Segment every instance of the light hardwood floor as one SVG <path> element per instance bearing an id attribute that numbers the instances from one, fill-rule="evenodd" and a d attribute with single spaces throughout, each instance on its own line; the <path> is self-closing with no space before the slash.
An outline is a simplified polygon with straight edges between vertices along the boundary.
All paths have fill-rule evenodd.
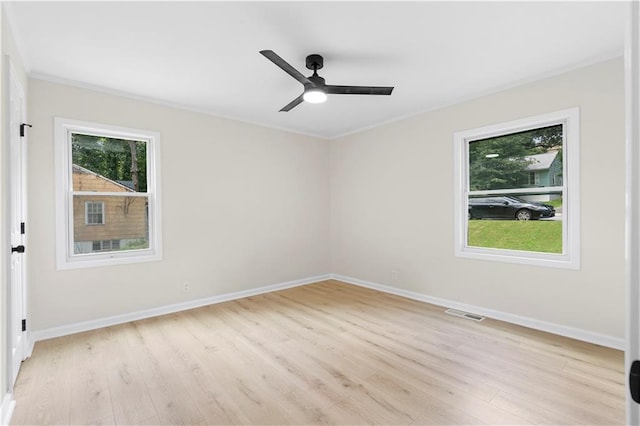
<path id="1" fill-rule="evenodd" d="M 319 283 L 36 343 L 32 357 L 24 362 L 14 391 L 17 405 L 11 424 L 477 424 L 624 424 L 624 385 L 622 352 L 492 320 L 477 322 L 444 314 L 442 308 L 334 281 Z"/>

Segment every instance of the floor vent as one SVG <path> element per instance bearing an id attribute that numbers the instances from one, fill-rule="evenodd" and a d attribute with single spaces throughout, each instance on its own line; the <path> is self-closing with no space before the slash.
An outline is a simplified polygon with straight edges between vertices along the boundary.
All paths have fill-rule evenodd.
<path id="1" fill-rule="evenodd" d="M 486 317 L 479 315 L 470 313 L 453 309 L 448 309 L 444 312 L 451 315 L 452 315 L 469 319 L 476 321 L 481 321 Z"/>

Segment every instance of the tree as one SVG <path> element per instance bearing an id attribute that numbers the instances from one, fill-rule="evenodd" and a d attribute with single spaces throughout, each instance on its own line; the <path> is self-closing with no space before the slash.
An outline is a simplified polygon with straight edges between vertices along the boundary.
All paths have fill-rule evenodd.
<path id="1" fill-rule="evenodd" d="M 136 141 L 127 140 L 130 150 L 131 164 L 130 168 L 130 172 L 131 180 L 133 185 L 133 189 L 137 192 L 139 191 L 138 169 L 138 165 L 136 145 Z"/>
<path id="2" fill-rule="evenodd" d="M 527 157 L 546 152 L 552 149 L 562 149 L 562 125 L 553 126 L 473 141 L 469 143 L 469 178 L 471 191 L 520 188 L 527 181 L 528 175 L 527 168 L 531 162 Z"/>
<path id="3" fill-rule="evenodd" d="M 533 130 L 534 131 L 527 132 L 531 134 L 531 142 L 534 148 L 541 149 L 545 152 L 549 150 L 562 150 L 563 136 L 562 125 L 556 125 Z"/>
<path id="4" fill-rule="evenodd" d="M 117 139 L 74 133 L 72 137 L 72 157 L 73 163 L 92 171 L 114 181 L 130 181 L 135 191 L 146 192 L 146 143 L 142 141 L 136 141 Z"/>

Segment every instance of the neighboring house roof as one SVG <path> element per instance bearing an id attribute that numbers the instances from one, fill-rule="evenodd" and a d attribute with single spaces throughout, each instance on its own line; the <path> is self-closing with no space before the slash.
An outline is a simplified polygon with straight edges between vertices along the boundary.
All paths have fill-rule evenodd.
<path id="1" fill-rule="evenodd" d="M 74 173 L 89 174 L 105 180 L 112 184 L 122 188 L 129 192 L 135 192 L 133 188 L 132 182 L 130 188 L 127 184 L 126 185 L 127 181 L 114 181 L 104 176 L 83 167 L 73 163 L 72 168 L 72 172 Z"/>
<path id="2" fill-rule="evenodd" d="M 530 161 L 530 163 L 527 167 L 527 170 L 531 171 L 544 170 L 549 169 L 554 161 L 558 154 L 558 151 L 550 151 L 546 153 L 533 155 L 525 157 L 526 160 Z"/>
<path id="3" fill-rule="evenodd" d="M 135 190 L 133 181 L 129 180 L 118 180 L 116 182 L 132 190 Z"/>

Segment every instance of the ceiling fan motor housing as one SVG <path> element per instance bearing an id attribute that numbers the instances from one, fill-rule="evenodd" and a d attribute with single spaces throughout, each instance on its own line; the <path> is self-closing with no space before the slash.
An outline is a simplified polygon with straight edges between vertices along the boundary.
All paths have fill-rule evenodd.
<path id="1" fill-rule="evenodd" d="M 315 71 L 323 68 L 323 58 L 321 55 L 317 54 L 311 54 L 306 57 L 306 68 L 310 69 Z"/>

